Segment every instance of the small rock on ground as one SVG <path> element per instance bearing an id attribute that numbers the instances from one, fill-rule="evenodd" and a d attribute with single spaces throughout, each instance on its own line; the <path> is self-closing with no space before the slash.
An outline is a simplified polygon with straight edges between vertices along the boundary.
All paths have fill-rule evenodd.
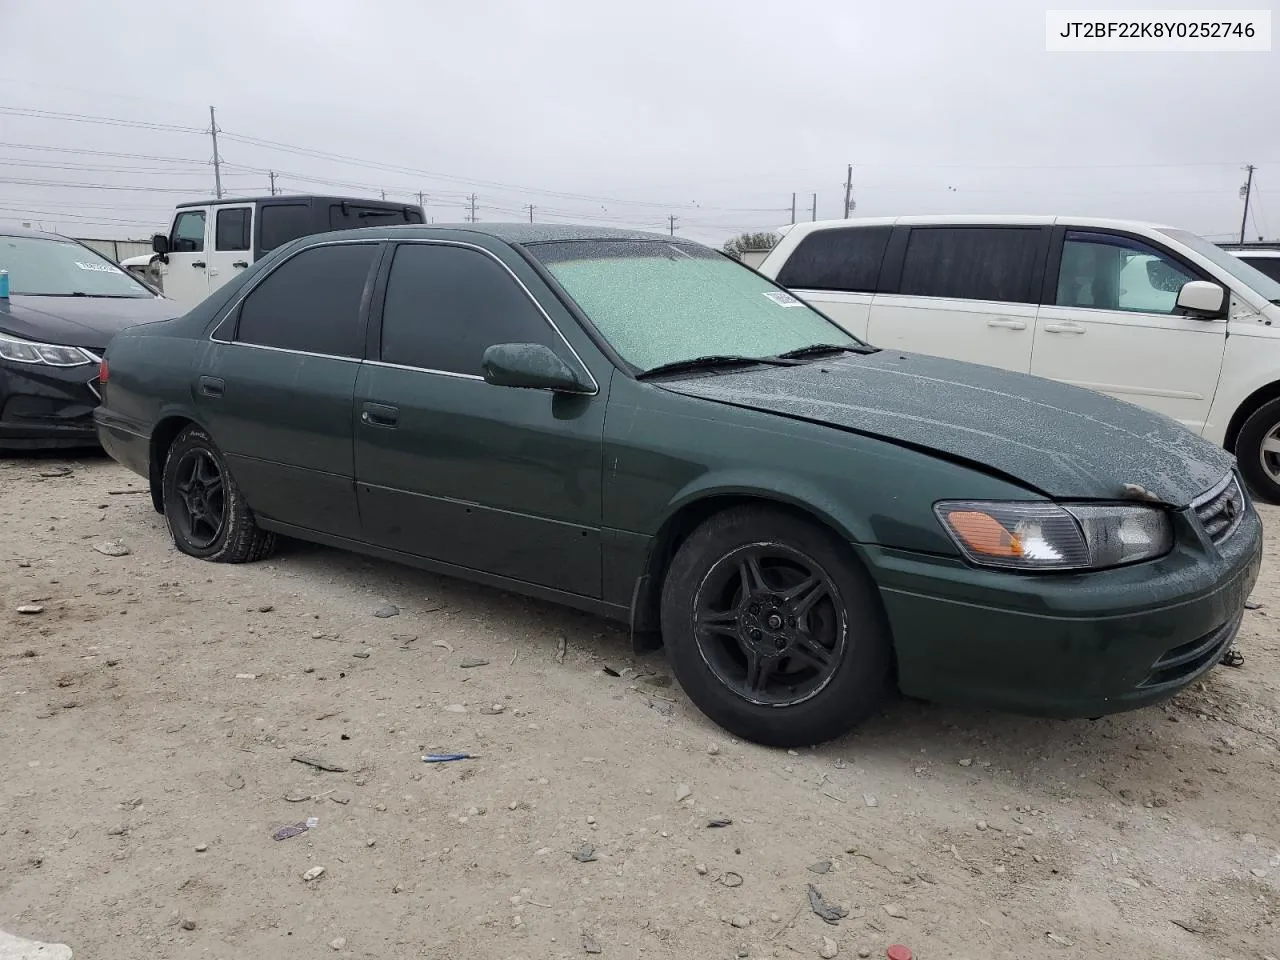
<path id="1" fill-rule="evenodd" d="M 675 790 L 675 801 L 679 803 L 691 797 L 693 792 L 690 786 L 685 783 L 679 783 Z"/>
<path id="2" fill-rule="evenodd" d="M 94 548 L 97 552 L 109 557 L 119 557 L 131 554 L 131 550 L 122 540 L 116 539 L 106 541 L 95 545 Z"/>
<path id="3" fill-rule="evenodd" d="M 340 951 L 346 947 L 346 940 L 342 937 L 338 937 L 331 941 L 329 945 L 334 951 Z"/>
<path id="4" fill-rule="evenodd" d="M 395 604 L 386 604 L 374 610 L 373 616 L 379 618 L 389 618 L 399 615 L 400 610 Z"/>
<path id="5" fill-rule="evenodd" d="M 839 950 L 837 942 L 832 938 L 823 936 L 822 940 L 822 944 L 818 955 L 826 960 L 831 960 L 838 955 Z"/>
<path id="6" fill-rule="evenodd" d="M 39 604 L 22 604 L 15 609 L 17 613 L 25 615 L 33 615 L 43 613 L 44 607 Z"/>

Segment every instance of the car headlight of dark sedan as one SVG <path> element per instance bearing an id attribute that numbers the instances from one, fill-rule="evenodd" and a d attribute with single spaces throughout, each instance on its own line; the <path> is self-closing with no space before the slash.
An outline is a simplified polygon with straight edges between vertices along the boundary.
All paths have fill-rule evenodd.
<path id="1" fill-rule="evenodd" d="M 29 341 L 5 334 L 0 334 L 0 359 L 19 363 L 40 364 L 58 367 L 73 367 L 97 362 L 97 358 L 88 352 L 77 347 Z"/>
<path id="2" fill-rule="evenodd" d="M 1028 571 L 1097 570 L 1134 563 L 1162 556 L 1171 549 L 1173 540 L 1172 524 L 1165 510 L 1143 506 L 1082 504 L 1057 504 L 1038 502 L 945 502 L 937 503 L 934 511 L 951 538 L 969 561 L 982 566 Z"/>

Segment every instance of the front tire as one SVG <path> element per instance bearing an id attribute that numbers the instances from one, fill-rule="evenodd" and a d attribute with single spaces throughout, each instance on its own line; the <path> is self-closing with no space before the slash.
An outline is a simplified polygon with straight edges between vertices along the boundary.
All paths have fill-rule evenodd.
<path id="1" fill-rule="evenodd" d="M 275 549 L 276 535 L 258 527 L 217 447 L 202 428 L 192 425 L 184 429 L 172 443 L 165 461 L 162 483 L 164 513 L 170 533 L 178 549 L 187 555 L 213 562 L 238 563 L 257 561 L 270 555 Z"/>
<path id="2" fill-rule="evenodd" d="M 1236 439 L 1234 452 L 1238 461 L 1240 470 L 1250 487 L 1259 497 L 1272 503 L 1280 503 L 1280 399 L 1275 399 L 1261 406 L 1243 424 Z"/>
<path id="3" fill-rule="evenodd" d="M 892 648 L 889 629 L 873 582 L 846 545 L 820 525 L 783 510 L 759 505 L 728 509 L 704 522 L 680 547 L 665 577 L 661 607 L 662 632 L 672 669 L 691 700 L 715 722 L 737 736 L 766 746 L 791 747 L 818 744 L 845 734 L 881 706 L 890 685 Z"/>

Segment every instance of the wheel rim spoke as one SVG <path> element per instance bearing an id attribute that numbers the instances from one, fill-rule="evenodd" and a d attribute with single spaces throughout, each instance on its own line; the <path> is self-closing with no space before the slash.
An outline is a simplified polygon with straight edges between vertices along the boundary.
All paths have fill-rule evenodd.
<path id="1" fill-rule="evenodd" d="M 775 661 L 771 658 L 764 657 L 749 649 L 746 652 L 746 673 L 743 685 L 748 693 L 761 693 L 765 688 L 772 674 Z"/>
<path id="2" fill-rule="evenodd" d="M 793 614 L 797 617 L 803 617 L 821 600 L 828 595 L 828 588 L 823 579 L 817 576 L 812 576 L 801 583 L 792 588 L 784 595 L 783 599 L 790 604 Z"/>
<path id="3" fill-rule="evenodd" d="M 1273 433 L 1269 435 L 1264 439 L 1261 449 L 1264 454 L 1280 455 L 1280 436 Z"/>
<path id="4" fill-rule="evenodd" d="M 805 662 L 809 665 L 824 671 L 829 669 L 832 665 L 833 652 L 817 641 L 809 631 L 803 630 L 797 633 L 795 640 L 789 650 L 792 656 Z"/>
<path id="5" fill-rule="evenodd" d="M 736 639 L 739 634 L 739 615 L 737 611 L 708 611 L 697 618 L 696 623 L 697 628 L 707 634 L 732 637 Z"/>
<path id="6" fill-rule="evenodd" d="M 738 571 L 744 595 L 766 592 L 770 589 L 764 578 L 764 574 L 760 564 L 759 558 L 751 554 L 746 554 L 738 560 Z"/>

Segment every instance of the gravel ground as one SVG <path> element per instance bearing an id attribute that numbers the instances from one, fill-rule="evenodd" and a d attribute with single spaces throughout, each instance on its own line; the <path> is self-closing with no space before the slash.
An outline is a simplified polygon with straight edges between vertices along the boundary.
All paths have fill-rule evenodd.
<path id="1" fill-rule="evenodd" d="M 0 928 L 18 936 L 71 945 L 79 958 L 379 957 L 384 958 L 665 958 L 883 956 L 890 943 L 909 944 L 918 960 L 1117 956 L 1262 959 L 1280 953 L 1279 663 L 1276 534 L 1239 645 L 1249 658 L 1243 670 L 1221 668 L 1168 705 L 1092 722 L 1053 722 L 899 702 L 852 736 L 816 749 L 784 753 L 731 740 L 699 714 L 672 683 L 661 655 L 635 660 L 623 631 L 591 617 L 334 550 L 289 543 L 277 558 L 250 567 L 203 564 L 175 552 L 138 479 L 107 459 L 0 459 L 0 758 Z M 844 917 L 827 924 L 811 909 L 809 884 Z M 477 759 L 427 766 L 424 752 L 473 752 Z M 277 842 L 274 831 L 315 817 L 314 829 Z M 131 551 L 119 557 L 95 550 L 116 539 Z M 1264 509 L 1271 531 L 1280 530 L 1280 509 Z"/>

